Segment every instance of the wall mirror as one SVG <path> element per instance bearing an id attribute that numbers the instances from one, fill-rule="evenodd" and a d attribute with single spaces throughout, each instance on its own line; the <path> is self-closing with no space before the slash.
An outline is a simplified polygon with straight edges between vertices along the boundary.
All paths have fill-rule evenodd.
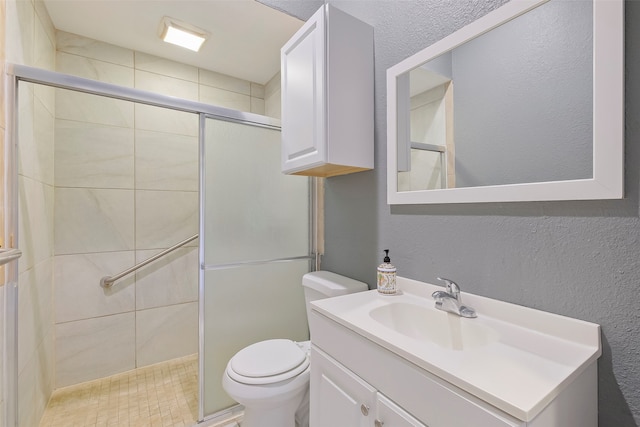
<path id="1" fill-rule="evenodd" d="M 387 137 L 387 192 L 389 204 L 456 203 L 567 200 L 616 199 L 623 197 L 624 115 L 624 6 L 622 0 L 567 1 L 563 0 L 513 0 L 387 70 L 388 133 Z"/>

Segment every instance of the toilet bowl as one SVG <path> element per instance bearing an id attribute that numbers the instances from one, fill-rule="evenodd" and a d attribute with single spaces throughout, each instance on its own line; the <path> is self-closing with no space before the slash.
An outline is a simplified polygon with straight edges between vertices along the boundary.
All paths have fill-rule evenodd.
<path id="1" fill-rule="evenodd" d="M 296 411 L 302 402 L 309 385 L 310 371 L 308 349 L 310 342 L 298 343 L 290 340 L 279 339 L 259 342 L 241 350 L 228 362 L 223 379 L 223 387 L 232 398 L 245 407 L 243 426 L 281 427 L 294 427 Z"/>
<path id="2" fill-rule="evenodd" d="M 256 343 L 242 349 L 233 356 L 228 363 L 222 381 L 223 388 L 231 398 L 244 406 L 243 427 L 308 427 L 310 365 L 309 361 L 310 341 L 296 342 L 286 339 L 273 339 Z M 319 271 L 303 275 L 303 283 L 308 314 L 310 310 L 309 301 L 367 290 L 368 286 L 364 283 L 326 271 Z"/>

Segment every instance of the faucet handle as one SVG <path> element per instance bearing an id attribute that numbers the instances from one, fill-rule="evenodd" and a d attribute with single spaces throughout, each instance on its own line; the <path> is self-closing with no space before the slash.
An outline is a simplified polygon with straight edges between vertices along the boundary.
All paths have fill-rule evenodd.
<path id="1" fill-rule="evenodd" d="M 449 279 L 445 278 L 437 277 L 438 280 L 443 281 L 445 282 L 445 286 L 448 293 L 456 299 L 459 299 L 460 289 L 458 285 L 453 281 Z"/>

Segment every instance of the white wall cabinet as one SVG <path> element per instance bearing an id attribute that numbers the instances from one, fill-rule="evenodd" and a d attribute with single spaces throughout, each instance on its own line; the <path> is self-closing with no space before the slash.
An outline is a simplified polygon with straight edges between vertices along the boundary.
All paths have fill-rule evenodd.
<path id="1" fill-rule="evenodd" d="M 373 27 L 326 3 L 300 29 L 281 49 L 282 121 L 282 172 L 290 174 L 324 177 L 340 175 L 372 169 L 374 159 L 373 116 Z"/>
<path id="2" fill-rule="evenodd" d="M 364 427 L 427 427 L 383 395 L 374 388 L 317 348 L 312 348 L 312 357 L 313 368 L 311 372 L 311 413 L 310 426 L 315 427 L 333 427 L 337 426 Z"/>

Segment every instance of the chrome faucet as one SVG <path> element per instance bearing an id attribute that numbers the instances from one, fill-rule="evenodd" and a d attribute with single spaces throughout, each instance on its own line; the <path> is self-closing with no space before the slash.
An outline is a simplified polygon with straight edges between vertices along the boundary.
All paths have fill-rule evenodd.
<path id="1" fill-rule="evenodd" d="M 437 279 L 445 282 L 446 291 L 437 291 L 433 292 L 432 296 L 436 301 L 435 305 L 437 309 L 456 314 L 462 317 L 469 318 L 474 318 L 478 316 L 473 308 L 463 305 L 461 301 L 459 286 L 454 282 L 448 279 L 438 277 Z"/>

